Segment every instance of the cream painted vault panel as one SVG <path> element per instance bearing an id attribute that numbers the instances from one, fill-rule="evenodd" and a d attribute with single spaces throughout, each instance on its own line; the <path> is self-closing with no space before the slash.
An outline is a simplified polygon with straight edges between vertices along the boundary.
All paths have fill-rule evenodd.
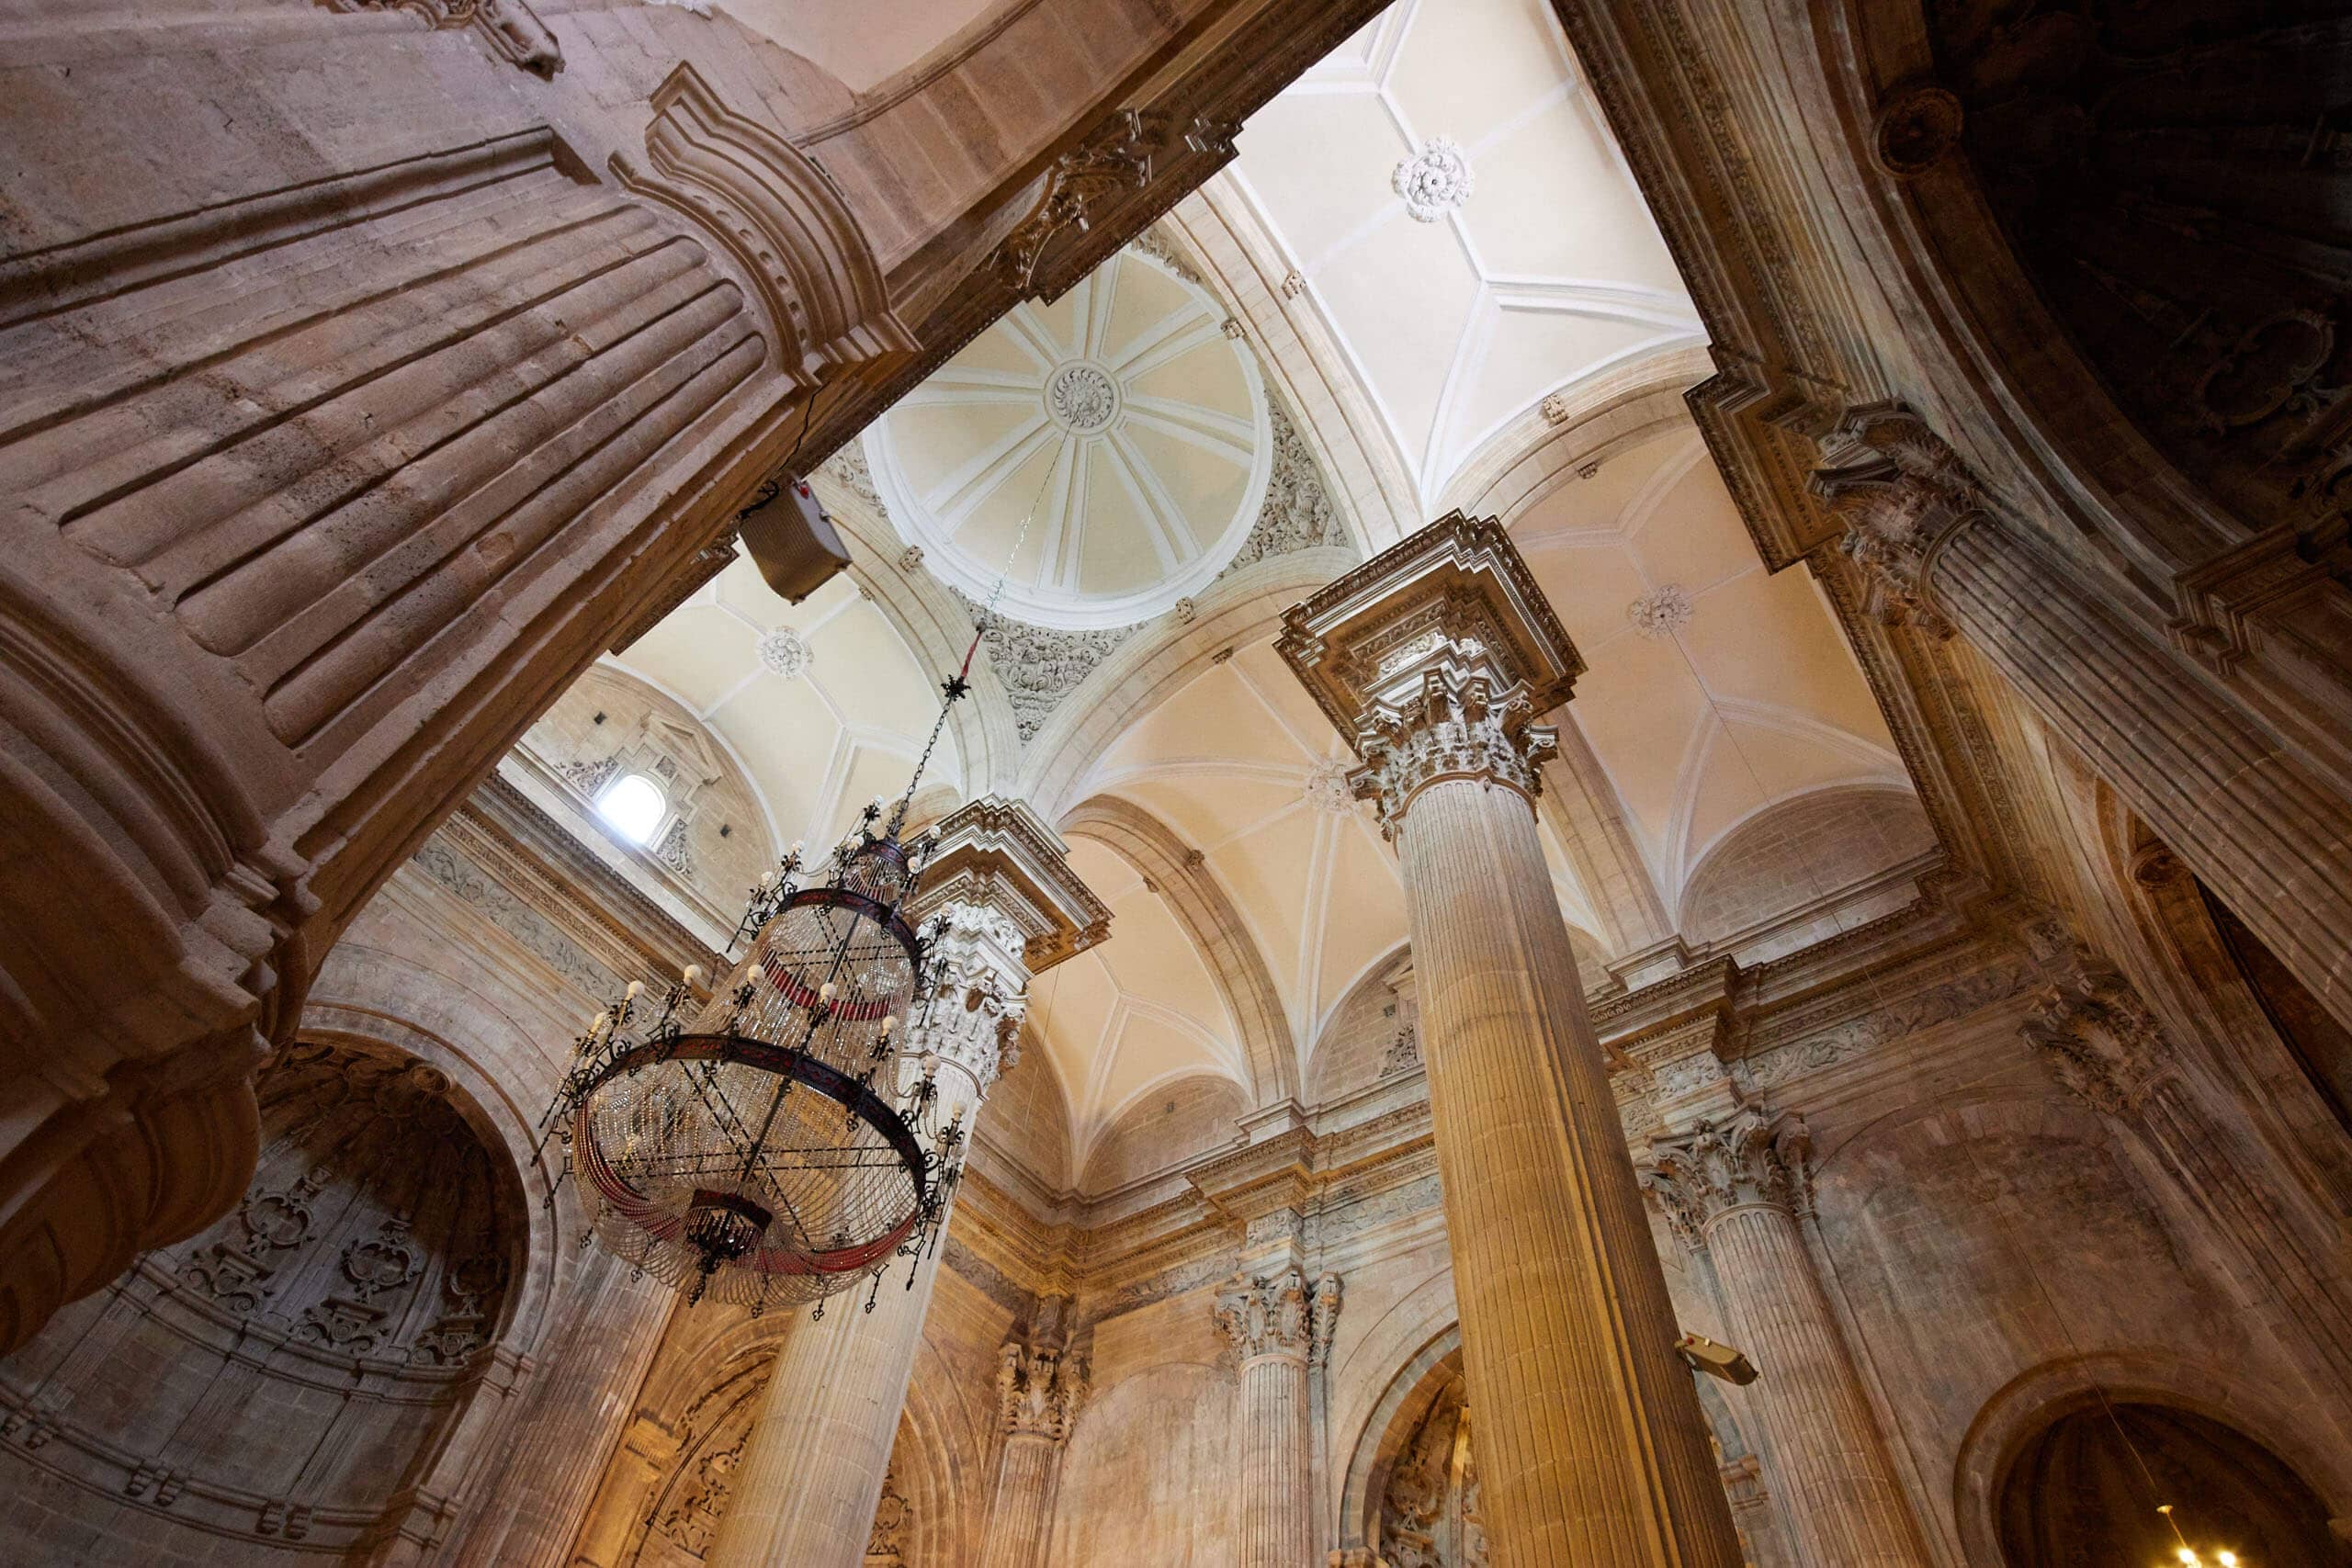
<path id="1" fill-rule="evenodd" d="M 1704 340 L 1702 329 L 1656 226 L 1543 0 L 1401 0 L 1250 118 L 1228 178 L 1304 280 L 1305 305 L 1320 314 L 1374 402 L 1427 509 L 1484 441 L 1545 398 L 1657 353 Z"/>
<path id="2" fill-rule="evenodd" d="M 647 680 L 693 711 L 729 748 L 760 795 L 776 841 L 829 845 L 847 831 L 865 800 L 902 793 L 939 710 L 938 689 L 898 632 L 844 573 L 796 606 L 769 591 L 750 558 L 739 558 L 610 663 Z M 951 735 L 943 737 L 925 779 L 961 789 L 962 767 Z"/>
<path id="3" fill-rule="evenodd" d="M 1512 523 L 1512 536 L 1589 667 L 1567 710 L 1607 772 L 1659 891 L 1671 909 L 1698 862 L 1734 827 L 1770 806 L 1821 788 L 1857 784 L 1911 787 L 1891 737 L 1851 652 L 1812 579 L 1802 570 L 1767 573 L 1696 429 L 1684 423 L 1611 458 L 1589 479 L 1571 479 L 1528 506 Z M 1792 906 L 1845 888 L 1792 889 Z"/>

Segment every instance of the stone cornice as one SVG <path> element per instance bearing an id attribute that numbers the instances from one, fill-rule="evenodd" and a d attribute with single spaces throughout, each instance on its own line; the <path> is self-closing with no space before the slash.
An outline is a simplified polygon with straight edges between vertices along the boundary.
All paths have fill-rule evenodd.
<path id="1" fill-rule="evenodd" d="M 688 964 L 700 964 L 707 974 L 720 970 L 718 957 L 695 933 L 578 842 L 571 833 L 500 774 L 492 774 L 464 803 L 441 830 L 486 873 L 495 877 L 618 976 L 669 982 Z"/>
<path id="2" fill-rule="evenodd" d="M 1032 977 L 1109 937 L 1110 908 L 1072 873 L 1063 840 L 1023 801 L 989 795 L 967 803 L 938 824 L 939 843 L 927 867 L 911 915 L 917 925 L 944 903 L 957 901 L 990 908 L 1012 921 L 1024 939 L 1023 964 Z"/>

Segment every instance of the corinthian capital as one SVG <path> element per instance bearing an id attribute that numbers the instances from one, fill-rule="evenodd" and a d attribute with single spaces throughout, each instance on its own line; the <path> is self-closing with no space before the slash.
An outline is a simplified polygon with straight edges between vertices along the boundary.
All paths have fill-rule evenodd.
<path id="1" fill-rule="evenodd" d="M 1457 512 L 1369 560 L 1287 612 L 1277 648 L 1336 727 L 1351 740 L 1364 763 L 1349 781 L 1359 797 L 1376 797 L 1392 836 L 1415 794 L 1430 783 L 1464 778 L 1499 784 L 1532 798 L 1542 762 L 1555 753 L 1557 732 L 1537 722 L 1566 700 L 1583 664 L 1502 526 L 1493 519 L 1473 520 Z"/>
<path id="2" fill-rule="evenodd" d="M 1367 764 L 1349 776 L 1355 796 L 1377 800 L 1385 834 L 1393 838 L 1413 798 L 1429 784 L 1450 779 L 1473 779 L 1510 788 L 1532 801 L 1540 791 L 1540 766 L 1557 754 L 1557 728 L 1531 722 L 1538 715 L 1524 682 L 1497 691 L 1490 677 L 1467 661 L 1449 662 L 1424 671 L 1421 685 L 1400 703 L 1374 701 L 1359 722 L 1354 746 Z"/>
<path id="3" fill-rule="evenodd" d="M 997 1382 L 1001 1428 L 1008 1435 L 1035 1435 L 1057 1443 L 1065 1440 L 1091 1388 L 1085 1358 L 1011 1340 L 1001 1347 Z"/>
<path id="4" fill-rule="evenodd" d="M 1959 455 L 1920 418 L 1898 404 L 1881 404 L 1852 410 L 1824 446 L 1832 461 L 1814 473 L 1810 488 L 1847 525 L 1841 548 L 1868 574 L 1873 612 L 1887 625 L 1913 622 L 1933 637 L 1949 637 L 1954 629 L 1931 600 L 1924 581 L 1928 558 L 1936 545 L 1962 524 L 1983 514 L 1983 491 Z"/>
<path id="5" fill-rule="evenodd" d="M 1759 1205 L 1793 1213 L 1810 1202 L 1810 1137 L 1802 1116 L 1747 1107 L 1723 1122 L 1700 1122 L 1688 1133 L 1653 1141 L 1649 1158 L 1636 1168 L 1642 1186 L 1659 1200 L 1679 1238 L 1694 1252 L 1703 1247 L 1706 1227 L 1720 1215 L 1738 1207 Z"/>
<path id="6" fill-rule="evenodd" d="M 1294 1267 L 1270 1278 L 1235 1275 L 1220 1289 L 1214 1310 L 1216 1322 L 1243 1360 L 1268 1355 L 1291 1355 L 1306 1360 L 1314 1343 L 1314 1295 L 1302 1270 Z"/>
<path id="7" fill-rule="evenodd" d="M 911 1017 L 908 1038 L 910 1050 L 939 1057 L 964 1068 L 982 1093 L 1017 1059 L 1018 1031 L 1027 1005 L 1027 972 L 1023 964 L 1023 938 L 1010 919 L 982 906 L 954 902 L 935 909 L 923 922 L 925 995 Z"/>

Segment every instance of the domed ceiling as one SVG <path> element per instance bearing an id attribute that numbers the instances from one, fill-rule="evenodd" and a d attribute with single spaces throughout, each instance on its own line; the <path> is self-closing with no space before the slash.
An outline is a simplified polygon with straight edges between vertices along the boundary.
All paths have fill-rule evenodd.
<path id="1" fill-rule="evenodd" d="M 978 601 L 1011 566 L 1001 610 L 1021 620 L 1070 630 L 1125 626 L 1157 615 L 1206 585 L 1244 541 L 1264 494 L 1272 455 L 1267 399 L 1252 353 L 1226 331 L 1227 314 L 1206 294 L 1150 255 L 1125 251 L 1052 304 L 1020 304 L 880 419 L 864 437 L 869 468 L 896 529 L 945 583 Z"/>

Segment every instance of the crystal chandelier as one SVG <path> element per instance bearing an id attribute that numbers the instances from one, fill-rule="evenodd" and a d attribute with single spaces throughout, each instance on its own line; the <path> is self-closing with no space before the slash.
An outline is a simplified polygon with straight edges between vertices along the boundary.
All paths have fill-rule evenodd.
<path id="1" fill-rule="evenodd" d="M 633 981 L 621 999 L 592 1018 L 545 1120 L 598 1239 L 611 1252 L 689 1293 L 761 1309 L 818 1302 L 870 1279 L 867 1311 L 892 1260 L 931 1250 L 962 1168 L 966 1105 L 943 1101 L 934 1056 L 907 1053 L 903 1020 L 925 998 L 925 949 L 937 931 L 913 930 L 904 916 L 937 838 L 934 830 L 901 843 L 910 804 L 953 704 L 967 692 L 968 651 L 904 795 L 890 807 L 878 797 L 832 853 L 807 861 L 798 843 L 760 883 L 728 949 L 743 954 L 705 1000 L 695 966 L 657 998 Z"/>

